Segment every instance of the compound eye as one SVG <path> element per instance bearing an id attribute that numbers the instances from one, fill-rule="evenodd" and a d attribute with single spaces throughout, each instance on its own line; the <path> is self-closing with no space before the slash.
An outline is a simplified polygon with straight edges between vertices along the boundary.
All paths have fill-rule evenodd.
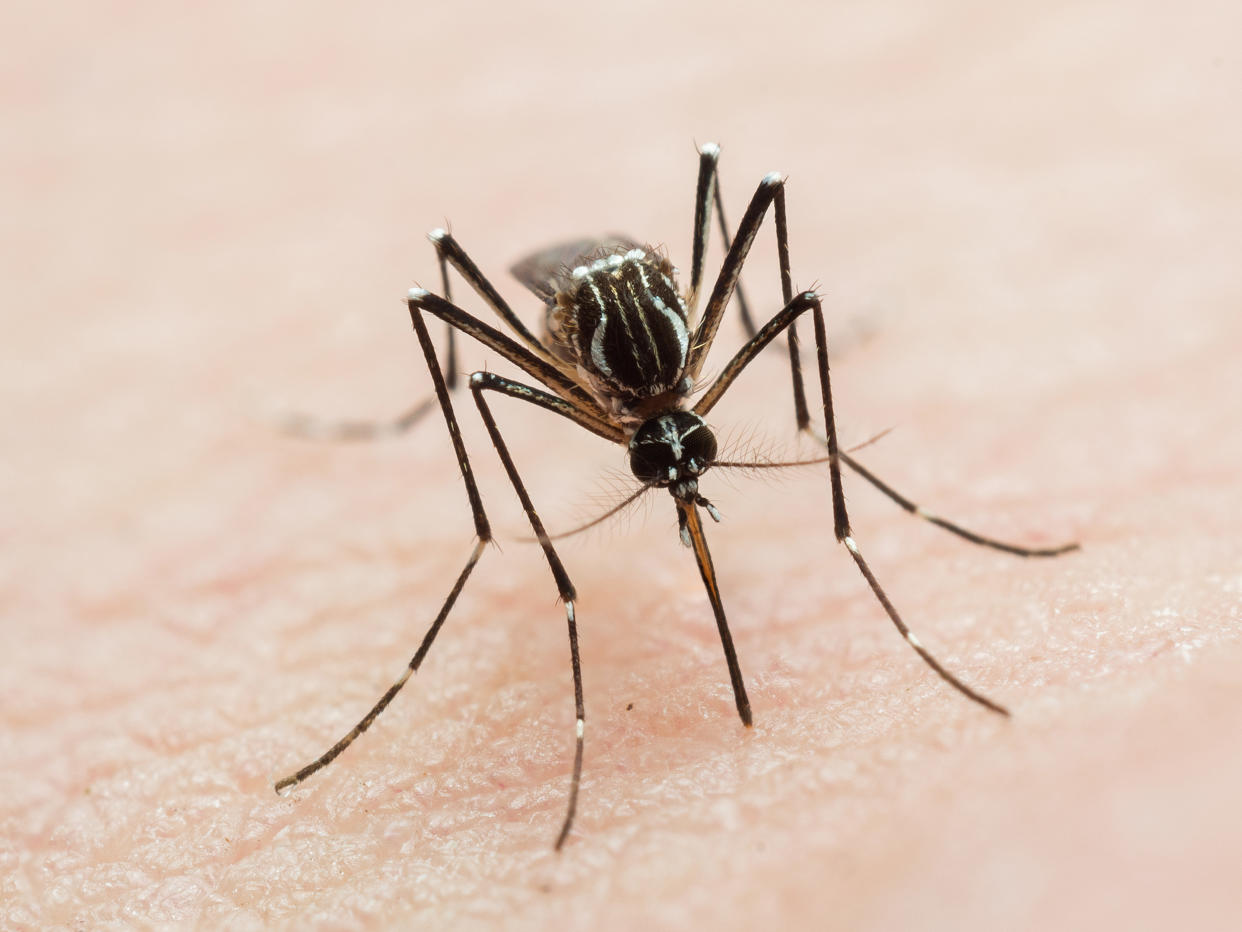
<path id="1" fill-rule="evenodd" d="M 666 444 L 648 443 L 634 448 L 631 453 L 630 462 L 631 469 L 636 478 L 645 483 L 659 484 L 668 482 L 670 471 L 675 465 L 671 449 Z"/>
<path id="2" fill-rule="evenodd" d="M 717 443 L 713 432 L 705 425 L 695 430 L 684 439 L 684 460 L 697 462 L 700 473 L 715 461 L 717 453 Z"/>

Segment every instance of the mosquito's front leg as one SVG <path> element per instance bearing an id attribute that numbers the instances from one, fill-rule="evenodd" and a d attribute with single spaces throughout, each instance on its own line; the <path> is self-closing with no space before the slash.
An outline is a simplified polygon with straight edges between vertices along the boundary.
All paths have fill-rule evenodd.
<path id="1" fill-rule="evenodd" d="M 756 336 L 741 348 L 714 383 L 701 396 L 694 408 L 695 413 L 704 416 L 719 400 L 744 369 L 768 343 L 772 341 L 800 315 L 809 311 L 813 313 L 817 363 L 822 399 L 835 535 L 846 547 L 877 599 L 906 641 L 932 669 L 959 692 L 988 709 L 1003 715 L 1009 714 L 1005 708 L 970 688 L 940 664 L 908 627 L 882 588 L 866 562 L 851 529 L 843 493 L 837 437 L 830 381 L 827 340 L 820 297 L 811 291 L 798 295 L 765 325 Z"/>
<path id="2" fill-rule="evenodd" d="M 321 756 L 295 773 L 278 781 L 274 786 L 278 794 L 297 785 L 333 761 L 370 727 L 420 666 L 492 536 L 489 524 L 452 406 L 447 385 L 438 363 L 429 333 L 417 307 L 411 305 L 412 322 L 434 384 L 435 395 L 443 413 L 471 507 L 477 539 L 475 546 L 416 652 L 401 675 L 367 713 L 348 733 Z"/>

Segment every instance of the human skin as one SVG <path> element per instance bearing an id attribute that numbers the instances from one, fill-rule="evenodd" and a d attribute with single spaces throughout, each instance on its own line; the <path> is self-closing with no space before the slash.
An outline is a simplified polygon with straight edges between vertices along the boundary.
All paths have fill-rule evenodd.
<path id="1" fill-rule="evenodd" d="M 1242 24 L 1226 7 L 1142 15 L 1123 7 L 1063 5 L 999 14 L 962 3 L 925 19 L 898 5 L 845 15 L 808 6 L 770 23 L 690 8 L 663 12 L 654 39 L 635 14 L 601 37 L 553 10 L 465 22 L 461 14 L 396 10 L 342 24 L 323 10 L 227 7 L 198 22 L 159 5 L 60 23 L 33 13 L 12 56 L 5 229 L 4 514 L 0 927 L 356 927 L 1227 928 L 1236 916 L 1242 753 L 1239 365 L 1237 58 L 1225 42 Z M 708 473 L 702 487 L 725 517 L 707 530 L 756 720 L 749 731 L 738 722 L 711 611 L 665 492 L 644 511 L 561 545 L 578 598 L 587 717 L 585 770 L 576 825 L 563 851 L 551 850 L 567 801 L 574 724 L 564 610 L 467 395 L 456 406 L 497 534 L 422 669 L 373 728 L 329 768 L 281 799 L 271 785 L 335 742 L 403 669 L 473 545 L 469 509 L 441 419 L 381 444 L 336 446 L 285 438 L 263 416 L 275 405 L 332 416 L 390 415 L 430 390 L 401 296 L 437 278 L 423 231 L 445 222 L 530 323 L 538 311 L 503 270 L 524 252 L 573 236 L 614 230 L 662 243 L 688 267 L 695 135 L 722 143 L 722 183 L 733 223 L 764 172 L 786 170 L 795 284 L 826 293 L 842 442 L 895 430 L 857 456 L 905 494 L 975 530 L 1034 546 L 1081 540 L 1081 553 L 1028 561 L 980 549 L 906 515 L 846 474 L 855 536 L 899 610 L 946 666 L 1015 713 L 1005 721 L 953 693 L 903 644 L 833 535 L 825 475 L 811 468 L 778 480 Z M 624 453 L 542 412 L 499 399 L 493 405 L 537 505 L 554 532 L 603 510 L 599 477 L 626 473 Z M 798 452 L 783 354 L 767 351 L 710 418 L 735 449 Z M 762 231 L 745 285 L 761 313 L 779 304 L 770 227 Z M 493 353 L 463 347 L 461 369 L 504 367 Z M 535 22 L 541 54 L 507 47 Z M 623 62 L 639 37 L 657 67 Z M 732 319 L 720 332 L 725 354 L 742 340 Z"/>

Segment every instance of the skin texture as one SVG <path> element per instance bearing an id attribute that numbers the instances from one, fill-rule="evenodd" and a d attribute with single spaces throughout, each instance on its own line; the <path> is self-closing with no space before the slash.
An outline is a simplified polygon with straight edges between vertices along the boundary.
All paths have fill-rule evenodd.
<path id="1" fill-rule="evenodd" d="M 0 927 L 409 927 L 748 928 L 1225 928 L 1237 921 L 1242 752 L 1240 324 L 1237 258 L 1242 202 L 1237 5 L 1190 3 L 1156 16 L 1120 3 L 998 5 L 961 3 L 751 11 L 634 5 L 603 29 L 559 5 L 478 15 L 394 4 L 351 18 L 299 4 L 219 4 L 202 20 L 153 2 L 56 21 L 47 7 L 11 23 L 2 173 L 5 301 L 0 694 Z M 560 856 L 550 850 L 565 806 L 574 727 L 563 610 L 468 397 L 457 406 L 500 546 L 490 548 L 424 667 L 368 736 L 286 799 L 270 788 L 345 732 L 402 669 L 472 546 L 469 513 L 441 421 L 429 420 L 403 441 L 339 447 L 283 438 L 263 417 L 274 405 L 336 417 L 392 414 L 430 390 L 401 296 L 438 280 L 424 231 L 444 222 L 530 323 L 536 308 L 503 272 L 511 260 L 552 241 L 614 230 L 668 245 L 675 264 L 688 267 L 696 140 L 722 143 L 722 182 L 732 222 L 766 171 L 787 172 L 794 282 L 826 293 L 842 443 L 896 429 L 858 457 L 903 492 L 976 530 L 1034 545 L 1081 539 L 1081 554 L 1028 562 L 974 547 L 908 517 L 846 475 L 855 535 L 893 599 L 931 650 L 965 680 L 1015 710 L 1007 723 L 950 692 L 898 638 L 832 534 L 825 475 L 809 469 L 777 479 L 708 473 L 702 487 L 725 517 L 707 529 L 757 722 L 739 726 L 710 609 L 667 496 L 561 549 L 577 588 L 588 723 L 579 823 Z M 621 452 L 541 412 L 497 398 L 493 406 L 550 529 L 569 528 L 618 498 L 606 477 L 627 472 Z M 728 449 L 814 453 L 796 445 L 783 356 L 769 350 L 711 416 Z M 775 312 L 780 289 L 769 227 L 744 278 L 758 312 Z M 460 368 L 506 367 L 492 353 L 465 348 Z M 730 317 L 710 369 L 742 339 Z"/>

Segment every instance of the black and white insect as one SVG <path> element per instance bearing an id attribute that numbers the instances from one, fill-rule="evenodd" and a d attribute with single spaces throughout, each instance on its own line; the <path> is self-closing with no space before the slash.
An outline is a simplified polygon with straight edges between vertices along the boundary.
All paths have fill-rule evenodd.
<path id="1" fill-rule="evenodd" d="M 820 295 L 811 291 L 792 293 L 783 177 L 773 172 L 761 180 L 734 236 L 730 236 L 717 179 L 718 145 L 700 147 L 689 284 L 684 292 L 678 290 L 676 270 L 659 250 L 620 237 L 572 242 L 537 253 L 513 266 L 513 275 L 545 303 L 543 336 L 532 334 L 449 232 L 438 229 L 429 234 L 439 260 L 443 296 L 416 287 L 407 294 L 411 320 L 433 381 L 434 394 L 390 423 L 345 422 L 327 426 L 296 418 L 285 425 L 296 433 L 362 440 L 409 429 L 438 403 L 447 426 L 474 519 L 477 542 L 407 668 L 356 726 L 319 758 L 274 785 L 278 793 L 293 787 L 333 761 L 375 721 L 421 664 L 493 535 L 458 424 L 451 394 L 457 383 L 453 332 L 460 331 L 504 357 L 542 388 L 481 370 L 468 377 L 471 396 L 549 566 L 566 612 L 576 711 L 575 751 L 566 812 L 554 846 L 560 850 L 573 826 L 582 771 L 585 717 L 573 584 L 515 466 L 486 398 L 491 392 L 542 407 L 623 448 L 640 488 L 623 506 L 652 490 L 666 489 L 677 510 L 681 539 L 693 552 L 718 627 L 738 713 L 744 725 L 752 725 L 751 708 L 721 597 L 699 510 L 719 521 L 721 517 L 699 488 L 710 469 L 804 464 L 744 463 L 718 460 L 715 434 L 705 419 L 750 362 L 780 334 L 787 335 L 796 428 L 816 437 L 805 394 L 795 320 L 811 313 L 823 420 L 824 463 L 827 467 L 836 539 L 844 545 L 880 604 L 911 648 L 948 684 L 989 711 L 1008 716 L 1007 709 L 967 686 L 933 657 L 902 619 L 865 560 L 851 528 L 842 489 L 842 463 L 905 510 L 974 543 L 1025 557 L 1055 556 L 1078 548 L 1076 544 L 1030 549 L 984 537 L 926 511 L 875 476 L 838 445 L 829 374 L 828 347 Z M 782 289 L 782 308 L 760 328 L 755 326 L 738 281 L 744 262 L 769 210 L 773 211 Z M 700 373 L 734 294 L 748 338 L 715 379 L 700 389 Z M 511 331 L 510 336 L 452 304 L 448 267 L 453 267 Z M 714 208 L 727 253 L 701 315 L 697 311 Z M 428 314 L 448 324 L 447 359 L 442 367 L 426 325 Z"/>

